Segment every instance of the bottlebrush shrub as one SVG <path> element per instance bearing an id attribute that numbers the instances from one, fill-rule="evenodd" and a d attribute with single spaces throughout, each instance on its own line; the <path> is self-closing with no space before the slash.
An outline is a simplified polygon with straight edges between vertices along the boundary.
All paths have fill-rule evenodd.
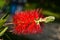
<path id="1" fill-rule="evenodd" d="M 42 22 L 41 24 L 39 21 L 39 25 L 37 22 L 34 21 L 37 21 L 41 18 L 43 18 L 43 16 L 40 12 L 39 14 L 39 10 L 25 10 L 27 11 L 16 12 L 14 16 L 13 17 L 14 28 L 13 29 L 13 33 L 20 35 L 21 34 L 25 35 L 30 34 L 34 34 L 41 33 L 43 28 Z"/>

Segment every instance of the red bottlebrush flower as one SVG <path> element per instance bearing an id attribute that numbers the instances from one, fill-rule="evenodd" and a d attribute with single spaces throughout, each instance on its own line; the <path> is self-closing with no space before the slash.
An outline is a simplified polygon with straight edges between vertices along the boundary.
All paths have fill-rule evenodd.
<path id="1" fill-rule="evenodd" d="M 42 32 L 42 28 L 41 25 L 36 23 L 35 21 L 36 19 L 36 21 L 40 19 L 38 18 L 43 18 L 43 16 L 40 12 L 39 14 L 39 10 L 28 10 L 30 11 L 25 10 L 27 11 L 17 12 L 16 13 L 13 17 L 13 22 L 15 27 L 13 29 L 13 33 L 18 34 L 24 34 L 22 35 L 26 34 L 24 35 L 28 34 L 32 34 L 41 33 Z"/>

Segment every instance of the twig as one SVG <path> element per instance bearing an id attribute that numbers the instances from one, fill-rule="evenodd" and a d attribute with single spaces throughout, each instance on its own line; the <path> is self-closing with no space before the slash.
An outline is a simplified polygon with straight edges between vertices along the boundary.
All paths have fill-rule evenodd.
<path id="1" fill-rule="evenodd" d="M 2 26 L 6 26 L 11 25 L 14 23 L 6 23 Z"/>

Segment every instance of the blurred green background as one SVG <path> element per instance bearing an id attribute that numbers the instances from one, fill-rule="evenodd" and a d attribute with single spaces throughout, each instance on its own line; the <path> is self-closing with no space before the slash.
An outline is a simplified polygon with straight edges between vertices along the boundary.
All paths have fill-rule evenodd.
<path id="1" fill-rule="evenodd" d="M 25 0 L 26 2 L 24 7 L 25 11 L 27 9 L 31 10 L 29 9 L 33 9 L 42 8 L 43 10 L 43 14 L 49 16 L 49 15 L 57 17 L 56 18 L 56 20 L 60 20 L 60 0 Z M 11 0 L 0 0 L 0 9 L 4 7 L 5 5 L 9 4 L 10 1 L 11 3 Z"/>
<path id="2" fill-rule="evenodd" d="M 26 4 L 26 9 L 30 9 L 41 8 L 43 9 L 43 14 L 49 16 L 49 15 L 57 17 L 56 18 L 56 20 L 60 20 L 60 0 L 27 0 L 28 2 Z"/>

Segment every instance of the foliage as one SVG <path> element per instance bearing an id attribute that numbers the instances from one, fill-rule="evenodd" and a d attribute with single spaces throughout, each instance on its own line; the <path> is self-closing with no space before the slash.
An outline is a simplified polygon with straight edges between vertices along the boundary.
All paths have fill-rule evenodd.
<path id="1" fill-rule="evenodd" d="M 8 17 L 7 13 L 1 18 L 0 19 L 0 30 L 1 28 L 0 32 L 0 36 L 2 36 L 8 28 L 7 26 L 3 26 L 7 20 Z"/>

